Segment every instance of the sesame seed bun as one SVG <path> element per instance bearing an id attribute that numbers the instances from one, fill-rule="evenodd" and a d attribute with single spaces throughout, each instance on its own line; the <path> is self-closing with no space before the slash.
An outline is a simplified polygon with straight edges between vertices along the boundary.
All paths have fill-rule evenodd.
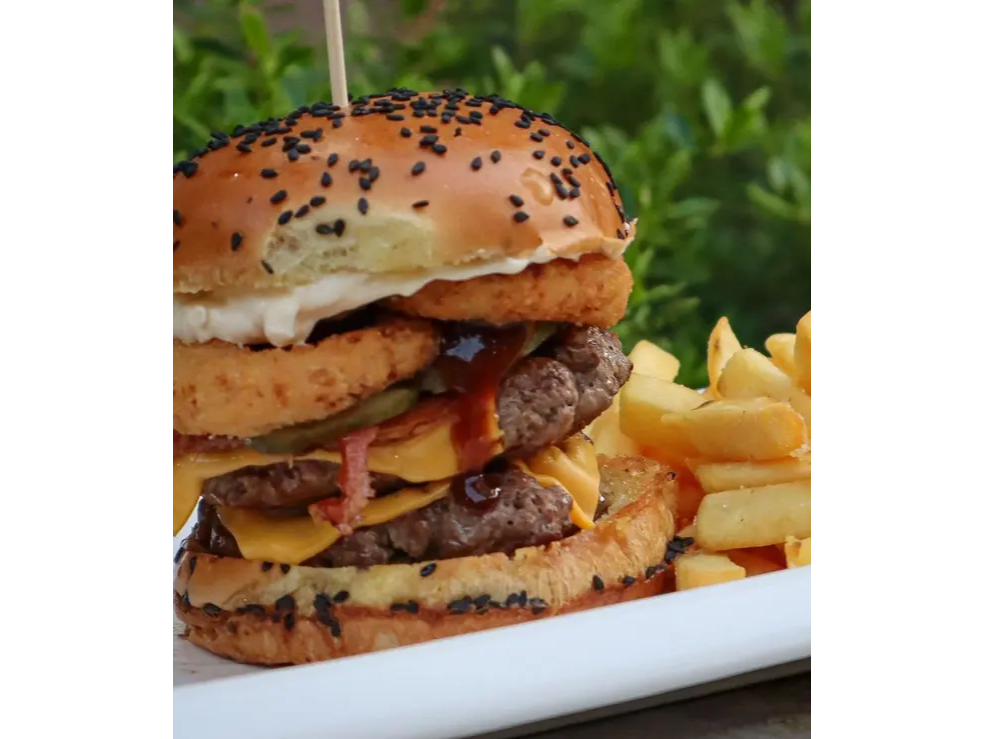
<path id="1" fill-rule="evenodd" d="M 180 558 L 174 585 L 175 613 L 186 625 L 186 638 L 207 650 L 242 662 L 275 665 L 321 661 L 431 640 L 659 594 L 665 587 L 664 569 L 668 541 L 673 537 L 676 490 L 673 473 L 653 461 L 635 457 L 600 458 L 600 467 L 611 510 L 594 527 L 549 545 L 518 550 L 511 556 L 496 554 L 410 564 L 333 568 L 286 566 L 186 552 Z"/>
<path id="2" fill-rule="evenodd" d="M 633 236 L 616 189 L 602 160 L 578 137 L 546 115 L 534 113 L 502 98 L 471 96 L 461 90 L 427 94 L 395 89 L 386 95 L 357 100 L 345 111 L 323 104 L 303 108 L 282 119 L 235 129 L 231 136 L 217 135 L 198 156 L 174 167 L 174 292 L 239 291 L 304 284 L 340 270 L 395 273 L 496 260 L 506 257 L 548 259 L 598 253 L 618 258 Z"/>

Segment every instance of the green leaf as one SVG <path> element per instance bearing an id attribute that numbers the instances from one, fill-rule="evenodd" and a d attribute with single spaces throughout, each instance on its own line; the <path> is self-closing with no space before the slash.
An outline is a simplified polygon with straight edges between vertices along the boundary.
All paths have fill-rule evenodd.
<path id="1" fill-rule="evenodd" d="M 270 41 L 265 21 L 260 11 L 244 3 L 240 11 L 240 21 L 243 33 L 249 47 L 254 51 L 261 62 L 265 62 L 270 56 Z"/>
<path id="2" fill-rule="evenodd" d="M 716 79 L 710 78 L 703 83 L 701 90 L 702 101 L 705 113 L 712 130 L 717 138 L 721 137 L 732 116 L 732 104 L 728 94 L 720 82 Z"/>

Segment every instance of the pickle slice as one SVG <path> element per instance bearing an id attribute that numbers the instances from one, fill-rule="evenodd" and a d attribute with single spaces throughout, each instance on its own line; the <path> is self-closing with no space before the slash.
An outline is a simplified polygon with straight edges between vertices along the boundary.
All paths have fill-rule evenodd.
<path id="1" fill-rule="evenodd" d="M 360 428 L 376 425 L 407 412 L 416 405 L 420 392 L 416 387 L 391 387 L 362 401 L 353 407 L 327 418 L 282 428 L 250 440 L 250 446 L 261 453 L 272 454 L 300 454 L 316 446 L 324 445 Z"/>

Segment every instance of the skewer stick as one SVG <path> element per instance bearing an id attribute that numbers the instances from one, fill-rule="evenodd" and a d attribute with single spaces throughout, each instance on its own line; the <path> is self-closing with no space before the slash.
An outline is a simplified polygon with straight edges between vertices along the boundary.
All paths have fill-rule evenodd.
<path id="1" fill-rule="evenodd" d="M 333 103 L 344 108 L 348 106 L 348 97 L 341 21 L 340 0 L 323 0 L 324 13 L 332 98 Z"/>

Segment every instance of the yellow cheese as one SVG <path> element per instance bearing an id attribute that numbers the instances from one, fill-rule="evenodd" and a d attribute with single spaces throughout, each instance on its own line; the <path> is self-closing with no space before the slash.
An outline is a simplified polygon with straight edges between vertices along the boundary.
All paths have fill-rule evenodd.
<path id="1" fill-rule="evenodd" d="M 519 465 L 536 479 L 542 487 L 560 486 L 570 494 L 573 501 L 571 515 L 572 522 L 584 530 L 594 528 L 594 516 L 599 500 L 600 475 L 596 456 L 592 443 L 579 435 L 566 440 L 560 447 L 550 447 L 539 452 L 532 458 Z"/>
<path id="2" fill-rule="evenodd" d="M 391 444 L 370 447 L 368 454 L 368 467 L 371 472 L 393 475 L 412 483 L 421 483 L 447 479 L 463 471 L 451 439 L 451 426 L 449 422 L 434 426 L 409 440 Z M 292 461 L 313 460 L 341 463 L 341 454 L 334 451 L 316 451 L 305 455 L 263 454 L 250 450 L 240 450 L 232 452 L 188 455 L 174 461 L 173 534 L 177 534 L 193 511 L 205 480 L 249 466 L 263 466 Z M 497 442 L 493 451 L 496 455 L 502 451 L 502 443 Z"/>
<path id="3" fill-rule="evenodd" d="M 216 508 L 220 520 L 234 537 L 245 559 L 290 564 L 299 564 L 329 547 L 340 538 L 340 532 L 332 524 L 316 522 L 309 516 L 272 516 L 259 510 L 224 507 Z M 361 519 L 355 524 L 356 528 L 371 526 L 388 521 L 425 506 L 447 495 L 450 485 L 446 481 L 419 488 L 408 488 L 379 499 L 372 499 L 363 510 Z"/>

